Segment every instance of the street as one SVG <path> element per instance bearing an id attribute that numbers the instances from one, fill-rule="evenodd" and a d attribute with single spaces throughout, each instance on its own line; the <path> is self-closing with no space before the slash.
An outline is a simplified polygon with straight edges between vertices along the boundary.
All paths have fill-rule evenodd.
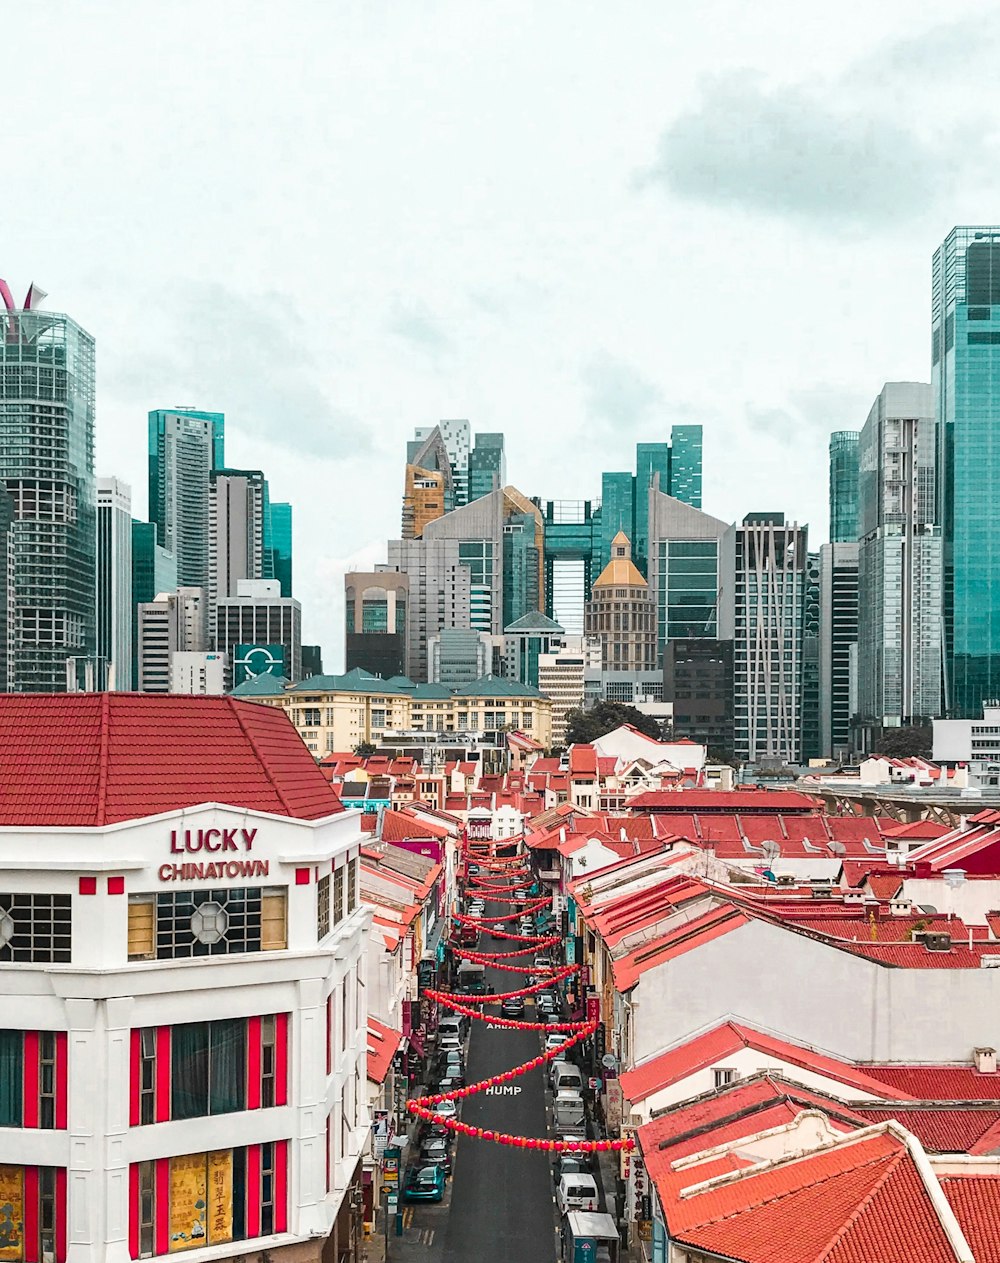
<path id="1" fill-rule="evenodd" d="M 444 1263 L 455 1263 L 488 1258 L 497 1253 L 518 1263 L 552 1263 L 557 1255 L 550 1156 L 542 1154 L 460 1136 L 452 1184 L 451 1206 L 445 1230 Z M 542 1068 L 521 1075 L 511 1083 L 473 1096 L 463 1103 L 461 1119 L 471 1125 L 539 1138 L 547 1134 Z M 477 1082 L 534 1058 L 541 1051 L 538 1032 L 491 1028 L 485 1022 L 472 1022 L 467 1065 L 467 1081 Z M 523 976 L 490 968 L 486 974 L 497 993 L 523 985 Z M 532 1020 L 535 1011 L 529 1006 L 525 1019 Z"/>

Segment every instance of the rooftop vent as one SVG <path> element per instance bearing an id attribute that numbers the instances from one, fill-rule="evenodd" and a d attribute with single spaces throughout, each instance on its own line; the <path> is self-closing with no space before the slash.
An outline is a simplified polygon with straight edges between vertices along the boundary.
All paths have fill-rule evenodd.
<path id="1" fill-rule="evenodd" d="M 978 1047 L 973 1050 L 973 1059 L 977 1072 L 985 1074 L 995 1074 L 997 1069 L 997 1057 L 996 1050 L 991 1047 Z"/>

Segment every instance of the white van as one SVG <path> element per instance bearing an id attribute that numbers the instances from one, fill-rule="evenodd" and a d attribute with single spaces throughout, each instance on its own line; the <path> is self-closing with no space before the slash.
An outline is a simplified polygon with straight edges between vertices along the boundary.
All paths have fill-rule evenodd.
<path id="1" fill-rule="evenodd" d="M 573 1090 L 581 1093 L 583 1089 L 583 1078 L 578 1067 L 572 1063 L 555 1061 L 552 1076 L 552 1084 L 554 1092 L 558 1093 L 565 1090 Z"/>
<path id="2" fill-rule="evenodd" d="M 597 1211 L 599 1204 L 597 1185 L 594 1177 L 583 1173 L 568 1173 L 561 1178 L 557 1192 L 557 1202 L 560 1214 L 565 1215 L 572 1211 Z"/>

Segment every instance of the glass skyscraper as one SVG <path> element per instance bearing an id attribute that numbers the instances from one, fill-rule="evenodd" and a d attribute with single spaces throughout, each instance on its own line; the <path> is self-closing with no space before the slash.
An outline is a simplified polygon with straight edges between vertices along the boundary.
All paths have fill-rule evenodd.
<path id="1" fill-rule="evenodd" d="M 954 227 L 934 256 L 932 296 L 932 380 L 938 420 L 938 474 L 937 519 L 943 529 L 944 548 L 945 705 L 949 716 L 980 718 L 983 701 L 1000 697 L 1000 443 L 996 442 L 1000 427 L 1000 226 L 972 227 Z"/>
<path id="2" fill-rule="evenodd" d="M 468 501 L 472 502 L 498 489 L 502 489 L 506 482 L 506 466 L 504 442 L 504 434 L 495 432 L 476 433 L 474 446 L 469 456 L 468 477 Z"/>
<path id="3" fill-rule="evenodd" d="M 96 497 L 94 473 L 94 339 L 66 315 L 33 310 L 14 310 L 6 286 L 2 286 L 6 305 L 0 308 L 0 478 L 12 497 L 16 618 L 11 687 L 24 692 L 65 691 L 67 657 L 93 657 L 96 643 Z M 30 307 L 39 294 L 33 290 L 26 301 Z"/>
<path id="4" fill-rule="evenodd" d="M 829 485 L 830 539 L 831 543 L 849 543 L 858 540 L 859 524 L 859 445 L 860 433 L 856 431 L 839 431 L 831 434 L 829 446 Z"/>
<path id="5" fill-rule="evenodd" d="M 211 472 L 224 467 L 224 414 L 177 408 L 150 411 L 148 419 L 149 519 L 157 524 L 159 543 L 175 554 L 177 560 L 178 582 L 183 586 L 209 587 L 209 479 Z"/>

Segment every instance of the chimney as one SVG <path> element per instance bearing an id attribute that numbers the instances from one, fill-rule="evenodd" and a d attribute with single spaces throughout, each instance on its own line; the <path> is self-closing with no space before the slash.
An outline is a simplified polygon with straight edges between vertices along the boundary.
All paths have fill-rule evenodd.
<path id="1" fill-rule="evenodd" d="M 991 1047 L 978 1047 L 973 1050 L 973 1055 L 976 1071 L 982 1074 L 995 1074 L 997 1069 L 997 1057 L 996 1050 Z"/>

